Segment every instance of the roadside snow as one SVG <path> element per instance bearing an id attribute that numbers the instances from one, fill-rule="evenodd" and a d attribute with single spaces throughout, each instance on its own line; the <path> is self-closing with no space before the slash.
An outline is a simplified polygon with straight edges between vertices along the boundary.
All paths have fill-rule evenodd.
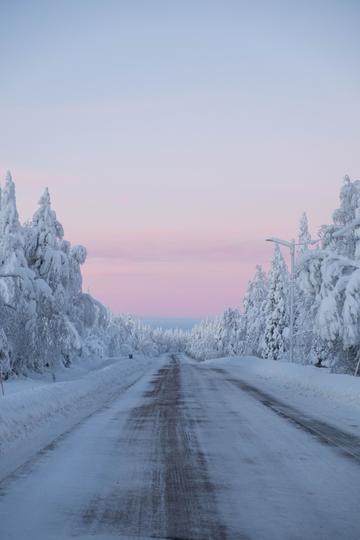
<path id="1" fill-rule="evenodd" d="M 232 375 L 267 392 L 293 406 L 312 417 L 325 421 L 355 434 L 360 435 L 360 379 L 348 375 L 332 374 L 326 369 L 320 369 L 313 366 L 305 366 L 292 363 L 268 360 L 255 357 L 227 357 L 204 362 L 207 366 L 220 367 L 227 370 Z"/>
<path id="2" fill-rule="evenodd" d="M 0 397 L 0 479 L 13 470 L 50 442 L 116 398 L 145 374 L 152 371 L 163 359 L 138 356 L 131 360 L 125 359 L 112 360 L 111 364 L 96 370 L 85 372 L 82 377 L 78 367 L 74 369 L 74 380 L 67 380 L 53 383 L 45 380 L 28 379 L 13 381 L 6 384 L 5 397 Z M 67 369 L 66 377 L 71 377 L 72 369 Z M 93 370 L 93 365 L 88 368 Z M 61 373 L 56 376 L 61 378 Z"/>
<path id="3" fill-rule="evenodd" d="M 97 358 L 84 358 L 79 361 L 73 363 L 69 369 L 61 365 L 57 367 L 55 374 L 56 382 L 60 382 L 69 381 L 82 378 L 93 371 L 97 371 L 105 367 L 122 362 L 128 362 L 128 356 L 123 356 L 123 357 L 95 359 Z M 10 379 L 4 382 L 5 393 L 6 397 L 10 394 L 20 392 L 22 393 L 27 390 L 31 390 L 42 386 L 46 386 L 53 383 L 53 379 L 51 371 L 42 373 L 30 372 L 28 376 L 22 375 Z"/>

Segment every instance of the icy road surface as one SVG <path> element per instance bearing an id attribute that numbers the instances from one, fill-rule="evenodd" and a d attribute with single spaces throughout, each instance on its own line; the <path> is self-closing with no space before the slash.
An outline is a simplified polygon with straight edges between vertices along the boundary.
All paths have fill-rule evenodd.
<path id="1" fill-rule="evenodd" d="M 172 356 L 161 365 L 155 363 L 153 373 L 143 377 L 117 399 L 59 438 L 10 476 L 0 483 L 0 540 L 104 539 L 125 538 L 202 539 L 257 539 L 262 540 L 331 539 L 358 540 L 360 536 L 360 441 L 354 436 L 312 419 L 223 370 Z"/>

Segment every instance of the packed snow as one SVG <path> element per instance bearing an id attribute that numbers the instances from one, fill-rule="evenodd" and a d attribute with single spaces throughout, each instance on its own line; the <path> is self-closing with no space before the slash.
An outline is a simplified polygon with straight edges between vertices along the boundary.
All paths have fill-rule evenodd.
<path id="1" fill-rule="evenodd" d="M 93 362 L 84 363 L 86 367 L 56 371 L 57 382 L 53 382 L 52 378 L 43 376 L 34 378 L 20 378 L 5 383 L 5 396 L 1 398 L 0 419 L 0 478 L 12 470 L 47 444 L 106 404 L 115 400 L 132 384 L 158 363 L 162 362 L 161 356 L 157 359 L 137 355 L 132 359 L 122 357 L 109 360 L 97 367 Z"/>
<path id="2" fill-rule="evenodd" d="M 226 357 L 205 361 L 205 365 L 220 367 L 226 370 L 231 374 L 239 378 L 285 402 L 292 405 L 309 416 L 335 425 L 358 436 L 360 435 L 360 378 L 341 374 L 333 374 L 327 369 L 319 369 L 314 366 L 306 366 L 283 361 L 273 362 L 254 357 Z"/>

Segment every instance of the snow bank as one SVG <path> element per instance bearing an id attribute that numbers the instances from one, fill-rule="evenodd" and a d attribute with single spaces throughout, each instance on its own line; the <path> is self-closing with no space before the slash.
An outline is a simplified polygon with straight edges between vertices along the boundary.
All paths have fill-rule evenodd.
<path id="1" fill-rule="evenodd" d="M 330 373 L 327 369 L 320 369 L 313 366 L 305 366 L 289 362 L 267 360 L 255 357 L 227 357 L 219 359 L 206 361 L 205 364 L 223 368 L 233 375 L 263 390 L 273 394 L 276 398 L 281 399 L 310 415 L 347 429 L 358 434 L 360 430 L 360 377 L 356 378 L 348 375 Z"/>
<path id="2" fill-rule="evenodd" d="M 27 381 L 24 386 L 24 390 L 20 391 L 21 381 L 16 383 L 16 392 L 8 394 L 0 398 L 0 475 L 5 473 L 9 467 L 2 467 L 8 455 L 15 448 L 19 458 L 14 465 L 18 465 L 22 458 L 28 458 L 32 451 L 36 451 L 112 400 L 116 399 L 126 388 L 133 384 L 147 372 L 158 360 L 147 357 L 137 357 L 132 360 L 121 360 L 103 368 L 89 373 L 84 377 L 73 380 L 46 384 L 40 383 L 29 389 Z M 18 452 L 20 446 L 26 446 L 26 451 Z"/>

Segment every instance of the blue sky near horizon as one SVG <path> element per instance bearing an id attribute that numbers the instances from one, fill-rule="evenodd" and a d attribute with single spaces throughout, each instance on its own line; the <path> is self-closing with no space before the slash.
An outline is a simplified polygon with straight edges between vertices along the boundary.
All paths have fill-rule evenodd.
<path id="1" fill-rule="evenodd" d="M 154 328 L 173 329 L 177 329 L 188 330 L 192 328 L 196 324 L 201 320 L 188 317 L 140 317 L 144 322 Z"/>
<path id="2" fill-rule="evenodd" d="M 20 213 L 24 220 L 32 216 L 40 192 L 48 184 L 54 207 L 70 241 L 87 245 L 90 254 L 84 270 L 86 288 L 115 310 L 162 317 L 215 315 L 230 305 L 238 306 L 256 263 L 267 265 L 272 249 L 263 241 L 267 235 L 295 237 L 301 212 L 307 209 L 314 235 L 321 224 L 330 221 L 344 174 L 360 178 L 360 1 L 184 1 L 180 2 L 152 1 L 0 1 L 0 174 L 11 168 L 15 179 Z"/>

